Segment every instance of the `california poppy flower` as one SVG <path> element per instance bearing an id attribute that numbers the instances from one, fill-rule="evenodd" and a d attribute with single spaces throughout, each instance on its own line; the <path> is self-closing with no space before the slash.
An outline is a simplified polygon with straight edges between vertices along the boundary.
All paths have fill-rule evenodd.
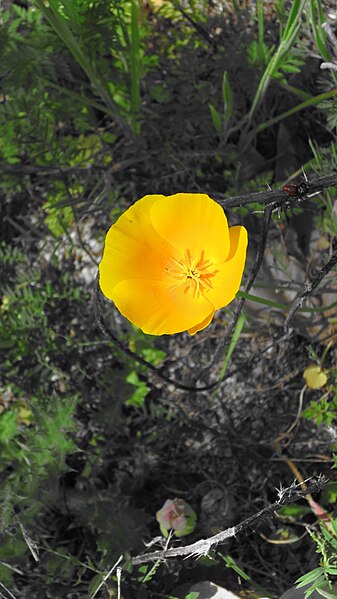
<path id="1" fill-rule="evenodd" d="M 225 306 L 233 300 L 240 286 L 246 257 L 247 231 L 243 226 L 228 227 L 227 219 L 221 206 L 205 194 L 179 193 L 171 196 L 148 195 L 139 200 L 123 213 L 108 231 L 102 260 L 99 267 L 100 275 L 100 287 L 104 295 L 113 301 L 122 314 L 145 333 L 154 335 L 171 334 L 187 331 L 192 335 L 206 327 L 211 321 L 216 310 Z"/>

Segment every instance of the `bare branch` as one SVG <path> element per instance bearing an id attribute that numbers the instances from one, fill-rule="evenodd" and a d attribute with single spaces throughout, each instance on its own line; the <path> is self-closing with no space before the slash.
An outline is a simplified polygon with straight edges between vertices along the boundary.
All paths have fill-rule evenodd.
<path id="1" fill-rule="evenodd" d="M 274 208 L 281 206 L 285 202 L 289 200 L 289 195 L 282 187 L 275 190 L 268 190 L 235 196 L 222 199 L 222 198 L 217 199 L 218 203 L 225 209 L 241 205 L 245 205 L 253 202 L 267 205 L 274 203 Z M 325 177 L 324 177 L 307 182 L 307 191 L 306 195 L 309 196 L 314 193 L 321 191 L 332 186 L 337 186 L 337 174 Z"/>
<path id="2" fill-rule="evenodd" d="M 199 557 L 203 555 L 207 555 L 211 549 L 230 538 L 236 536 L 243 531 L 254 526 L 261 520 L 267 517 L 272 517 L 275 511 L 284 505 L 297 501 L 309 493 L 313 493 L 318 491 L 326 484 L 327 480 L 322 474 L 316 479 L 307 479 L 308 487 L 304 491 L 300 485 L 294 482 L 290 487 L 282 488 L 278 491 L 278 495 L 279 499 L 277 501 L 244 520 L 240 523 L 221 532 L 209 538 L 200 540 L 192 544 L 185 546 L 172 548 L 165 551 L 158 551 L 138 556 L 131 559 L 131 565 L 137 565 L 158 560 L 164 560 L 174 557 Z"/>
<path id="3" fill-rule="evenodd" d="M 304 302 L 312 295 L 314 290 L 316 289 L 323 279 L 337 263 L 337 250 L 333 255 L 329 261 L 321 270 L 311 283 L 308 283 L 304 292 L 298 295 L 291 306 L 289 313 L 286 319 L 284 325 L 284 329 L 286 333 L 289 328 L 290 323 L 298 309 L 302 307 Z"/>

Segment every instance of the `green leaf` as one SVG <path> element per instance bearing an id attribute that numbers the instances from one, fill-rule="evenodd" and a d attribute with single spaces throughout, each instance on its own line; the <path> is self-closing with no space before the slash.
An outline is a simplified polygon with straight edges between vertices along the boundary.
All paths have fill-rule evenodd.
<path id="1" fill-rule="evenodd" d="M 161 350 L 153 348 L 146 348 L 141 351 L 141 353 L 147 361 L 154 365 L 158 365 L 159 364 L 163 361 L 166 356 L 165 352 Z"/>
<path id="2" fill-rule="evenodd" d="M 247 318 L 243 310 L 242 311 L 236 323 L 227 351 L 220 373 L 218 381 L 219 381 L 211 397 L 214 398 L 218 390 L 222 380 L 227 370 L 231 357 L 238 342 L 243 328 Z"/>
<path id="3" fill-rule="evenodd" d="M 140 58 L 139 35 L 139 29 L 138 24 L 139 20 L 138 9 L 138 0 L 131 0 L 131 33 L 130 56 L 131 92 L 131 102 L 132 124 L 134 132 L 137 136 L 140 132 L 139 113 L 141 103 L 140 90 Z"/>
<path id="4" fill-rule="evenodd" d="M 326 576 L 322 574 L 311 586 L 311 587 L 305 590 L 305 599 L 308 599 L 314 591 L 318 591 L 318 589 L 322 589 L 326 587 L 327 583 Z"/>
<path id="5" fill-rule="evenodd" d="M 18 434 L 18 428 L 17 415 L 16 411 L 12 409 L 13 410 L 8 410 L 0 414 L 0 442 L 6 443 Z"/>
<path id="6" fill-rule="evenodd" d="M 102 583 L 104 576 L 103 574 L 96 574 L 92 579 L 88 587 L 88 596 L 91 597 L 95 594 L 102 584 Z"/>
<path id="7" fill-rule="evenodd" d="M 140 380 L 136 371 L 132 371 L 126 378 L 126 381 L 130 384 L 136 387 L 136 389 L 130 398 L 127 399 L 125 403 L 127 405 L 137 407 L 143 407 L 145 398 L 151 389 L 142 381 Z"/>
<path id="8" fill-rule="evenodd" d="M 232 569 L 244 580 L 250 580 L 250 576 L 243 571 L 236 563 L 234 559 L 229 555 L 225 555 L 220 552 L 218 552 L 218 556 L 219 554 L 225 562 L 227 567 L 231 568 Z"/>
<path id="9" fill-rule="evenodd" d="M 222 130 L 222 118 L 213 105 L 214 104 L 209 103 L 209 107 L 211 116 L 212 122 L 218 134 L 220 134 Z"/>
<path id="10" fill-rule="evenodd" d="M 321 0 L 310 0 L 310 24 L 312 28 L 314 35 L 315 41 L 318 49 L 322 57 L 326 61 L 330 61 L 331 57 L 328 46 L 327 41 L 327 37 L 326 33 L 322 27 L 325 20 L 324 12 Z"/>
<path id="11" fill-rule="evenodd" d="M 322 589 L 317 589 L 318 594 L 322 596 L 327 599 L 336 599 L 336 596 L 329 593 L 329 592 Z"/>
<path id="12" fill-rule="evenodd" d="M 329 566 L 327 568 L 328 575 L 329 574 L 336 576 L 337 574 L 337 567 L 333 567 Z"/>
<path id="13" fill-rule="evenodd" d="M 131 371 L 126 378 L 126 380 L 129 384 L 136 385 L 136 386 L 140 384 L 140 381 L 138 375 L 136 371 Z"/>
<path id="14" fill-rule="evenodd" d="M 150 390 L 144 383 L 141 383 L 141 384 L 135 391 L 130 398 L 126 400 L 125 404 L 129 406 L 139 407 L 143 407 L 144 405 L 145 399 L 148 394 Z"/>
<path id="15" fill-rule="evenodd" d="M 233 94 L 229 79 L 228 73 L 229 72 L 225 71 L 223 76 L 222 87 L 222 92 L 224 108 L 224 120 L 226 123 L 232 118 L 233 114 Z"/>
<path id="16" fill-rule="evenodd" d="M 323 505 L 325 503 L 335 504 L 337 500 L 337 481 L 329 481 L 326 485 L 323 490 L 323 496 L 324 500 L 322 501 Z"/>
<path id="17" fill-rule="evenodd" d="M 297 504 L 288 504 L 290 505 L 282 506 L 278 511 L 279 515 L 293 518 L 300 519 L 304 516 L 311 513 L 311 508 L 310 508 L 306 506 L 301 506 Z"/>
<path id="18" fill-rule="evenodd" d="M 309 584 L 315 580 L 319 579 L 319 578 L 322 574 L 324 570 L 320 566 L 297 579 L 296 583 L 296 587 L 300 588 L 308 584 Z"/>
<path id="19" fill-rule="evenodd" d="M 9 566 L 7 567 L 5 563 L 3 562 L 1 563 L 0 564 L 0 579 L 3 585 L 14 588 L 13 587 L 13 573 Z"/>

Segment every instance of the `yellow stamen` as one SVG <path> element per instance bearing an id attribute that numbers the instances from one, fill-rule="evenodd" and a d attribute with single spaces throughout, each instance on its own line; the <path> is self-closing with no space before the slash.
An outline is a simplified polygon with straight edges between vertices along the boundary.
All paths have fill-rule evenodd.
<path id="1" fill-rule="evenodd" d="M 174 279 L 173 284 L 169 287 L 173 289 L 181 286 L 185 287 L 184 292 L 187 293 L 190 289 L 193 293 L 193 296 L 197 298 L 202 294 L 212 287 L 212 283 L 211 279 L 219 271 L 215 270 L 212 270 L 212 261 L 204 259 L 204 251 L 202 251 L 199 259 L 192 256 L 190 250 L 185 250 L 185 254 L 182 262 L 172 257 L 171 257 L 165 270 L 170 275 L 170 279 Z"/>

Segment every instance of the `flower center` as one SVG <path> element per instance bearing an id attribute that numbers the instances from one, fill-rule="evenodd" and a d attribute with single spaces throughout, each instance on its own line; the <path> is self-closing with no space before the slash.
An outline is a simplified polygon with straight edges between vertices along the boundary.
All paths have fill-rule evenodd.
<path id="1" fill-rule="evenodd" d="M 170 288 L 172 289 L 183 286 L 184 288 L 184 293 L 192 291 L 194 297 L 198 297 L 212 287 L 212 278 L 219 271 L 212 269 L 212 262 L 209 260 L 205 260 L 204 251 L 202 251 L 199 258 L 192 257 L 190 250 L 185 250 L 185 254 L 183 260 L 179 261 L 172 257 L 170 258 L 166 271 L 174 281 Z"/>

